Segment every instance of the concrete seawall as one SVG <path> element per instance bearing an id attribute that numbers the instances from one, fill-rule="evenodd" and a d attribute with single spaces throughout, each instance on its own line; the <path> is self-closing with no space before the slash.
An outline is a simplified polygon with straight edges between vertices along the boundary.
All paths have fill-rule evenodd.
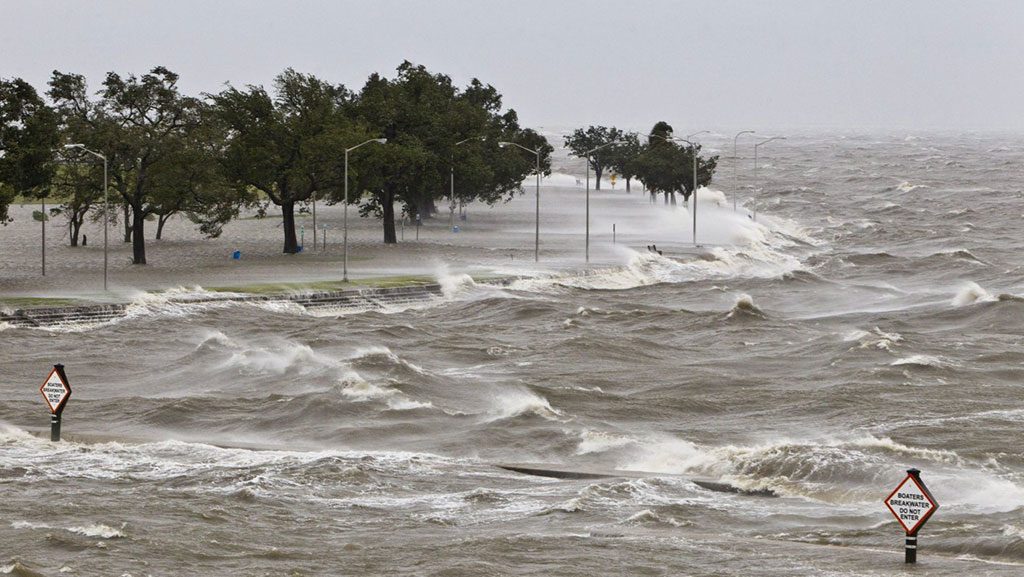
<path id="1" fill-rule="evenodd" d="M 243 295 L 231 294 L 194 298 L 168 299 L 168 303 L 186 306 L 192 304 L 243 302 L 291 302 L 310 309 L 321 308 L 358 309 L 378 309 L 390 306 L 421 303 L 442 295 L 441 284 L 425 284 L 421 285 L 384 288 L 368 288 L 269 295 Z M 44 308 L 30 308 L 18 309 L 11 312 L 0 312 L 0 322 L 16 327 L 48 327 L 72 324 L 100 323 L 126 317 L 134 303 L 118 303 Z"/>

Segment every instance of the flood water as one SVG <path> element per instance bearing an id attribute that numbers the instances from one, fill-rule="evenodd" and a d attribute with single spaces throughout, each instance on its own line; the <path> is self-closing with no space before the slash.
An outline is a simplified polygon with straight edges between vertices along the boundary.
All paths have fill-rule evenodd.
<path id="1" fill-rule="evenodd" d="M 579 266 L 578 231 L 562 230 L 546 246 L 554 263 L 544 272 L 493 267 L 494 273 L 524 277 L 502 288 L 472 282 L 455 265 L 442 275 L 446 296 L 413 307 L 352 312 L 269 304 L 174 305 L 145 299 L 127 319 L 95 326 L 0 330 L 0 573 L 96 575 L 903 575 L 903 534 L 881 502 L 913 466 L 919 469 L 941 507 L 920 534 L 919 569 L 928 575 L 1018 575 L 1024 573 L 1024 398 L 1024 237 L 1019 226 L 1024 209 L 1024 138 L 1017 136 L 804 134 L 774 148 L 759 170 L 765 190 L 741 189 L 739 212 L 732 209 L 733 178 L 728 160 L 699 214 L 712 257 L 694 260 L 678 253 L 690 242 L 686 212 L 618 190 L 601 192 L 605 208 L 619 202 L 653 223 L 650 235 L 635 225 L 615 247 L 603 235 L 594 249 L 602 260 L 587 273 Z M 63 430 L 95 437 L 56 444 L 31 433 L 48 425 L 38 387 L 53 362 L 64 362 L 75 391 L 65 414 Z M 619 478 L 563 480 L 523 475 L 495 467 L 508 461 L 641 472 Z M 771 489 L 776 498 L 711 491 L 689 481 L 695 477 L 717 479 L 745 489 Z M 546 207 L 579 201 L 581 190 L 546 195 Z M 601 231 L 617 216 L 597 213 Z M 643 250 L 649 237 L 665 254 Z M 531 196 L 516 202 L 530 215 Z"/>

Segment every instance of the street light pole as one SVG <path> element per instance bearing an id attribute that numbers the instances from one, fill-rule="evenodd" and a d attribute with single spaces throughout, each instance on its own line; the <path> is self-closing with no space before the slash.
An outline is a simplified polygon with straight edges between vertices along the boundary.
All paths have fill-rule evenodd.
<path id="1" fill-rule="evenodd" d="M 344 162 L 344 206 L 343 229 L 343 282 L 348 282 L 347 268 L 348 260 L 348 246 L 347 242 L 348 232 L 347 224 L 348 220 L 347 216 L 348 212 L 348 176 L 349 154 L 352 151 L 360 147 L 373 142 L 384 144 L 388 141 L 385 137 L 377 139 L 369 139 L 355 146 L 345 149 Z"/>
<path id="2" fill-rule="evenodd" d="M 498 143 L 500 147 L 504 148 L 511 145 L 536 155 L 536 197 L 535 220 L 535 262 L 539 262 L 539 207 L 540 195 L 539 191 L 540 177 L 540 168 L 541 148 L 534 150 L 513 142 L 503 142 Z"/>
<path id="3" fill-rule="evenodd" d="M 617 140 L 599 146 L 585 152 L 586 191 L 586 209 L 585 256 L 586 262 L 589 263 L 589 238 L 590 220 L 589 216 L 590 212 L 589 207 L 589 177 L 590 155 L 597 151 L 606 147 L 625 143 L 625 141 Z"/>
<path id="4" fill-rule="evenodd" d="M 98 158 L 102 159 L 104 167 L 104 225 L 103 229 L 104 235 L 104 252 L 103 287 L 104 291 L 108 291 L 108 231 L 109 215 L 108 192 L 108 160 L 106 156 L 102 154 L 88 149 L 82 144 L 69 144 L 64 146 L 65 149 L 79 149 Z"/>
<path id="5" fill-rule="evenodd" d="M 450 169 L 450 217 L 449 230 L 454 230 L 454 214 L 456 205 L 454 195 L 454 151 L 452 154 Z M 484 139 L 484 136 L 476 136 L 467 138 L 455 143 L 456 147 L 461 145 L 471 140 Z"/>
<path id="6" fill-rule="evenodd" d="M 739 136 L 746 134 L 752 134 L 756 132 L 752 130 L 745 130 L 747 131 L 742 131 L 736 134 L 734 138 L 734 173 L 736 190 L 734 192 L 734 212 L 737 212 L 737 200 L 739 189 L 738 164 L 738 158 L 737 149 Z"/>
<path id="7" fill-rule="evenodd" d="M 769 138 L 754 145 L 754 172 L 755 188 L 759 183 L 757 173 L 758 146 L 760 146 L 776 140 L 785 140 L 785 137 L 778 136 Z M 753 219 L 756 223 L 756 208 L 752 203 L 752 211 Z"/>
<path id="8" fill-rule="evenodd" d="M 694 143 L 690 142 L 693 155 L 693 194 L 693 242 L 694 246 L 697 246 L 696 240 L 697 218 L 697 155 L 696 146 Z M 687 139 L 693 138 L 695 136 L 706 133 L 711 131 L 704 130 L 688 135 L 687 134 Z"/>

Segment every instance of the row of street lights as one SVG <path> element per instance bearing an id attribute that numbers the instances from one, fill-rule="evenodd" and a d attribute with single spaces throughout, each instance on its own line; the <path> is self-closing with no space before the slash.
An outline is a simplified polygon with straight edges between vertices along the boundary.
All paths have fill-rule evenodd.
<path id="1" fill-rule="evenodd" d="M 343 270 L 343 282 L 348 282 L 348 181 L 349 153 L 365 145 L 373 143 L 383 144 L 387 143 L 387 138 L 374 138 L 345 149 L 344 162 Z M 109 217 L 108 188 L 108 160 L 105 155 L 91 150 L 79 143 L 65 145 L 64 149 L 77 149 L 101 159 L 104 164 L 104 260 L 103 285 L 104 291 L 108 290 L 108 231 Z M 502 141 L 497 144 L 502 148 L 515 146 L 536 156 L 535 252 L 535 262 L 539 262 L 540 161 L 542 148 L 532 149 L 513 142 Z M 693 229 L 692 236 L 695 247 L 697 236 L 697 161 L 696 146 L 690 138 L 710 132 L 705 130 L 690 134 L 686 138 L 676 137 L 667 137 L 653 134 L 648 136 L 662 139 L 667 142 L 675 141 L 688 143 L 693 151 Z M 621 139 L 598 146 L 585 152 L 586 166 L 586 203 L 585 258 L 589 264 L 590 201 L 590 181 L 589 177 L 590 155 L 604 148 L 625 143 Z M 450 169 L 450 227 L 454 227 L 454 155 Z M 757 148 L 774 140 L 784 140 L 786 137 L 776 136 L 756 143 L 754 147 L 754 177 L 757 182 Z M 746 134 L 754 134 L 752 130 L 739 132 L 734 138 L 734 164 L 737 158 L 737 145 L 739 136 Z M 316 246 L 316 199 L 313 195 L 313 214 L 314 246 Z M 464 139 L 454 144 L 458 146 L 470 141 L 485 138 L 478 136 Z M 734 192 L 734 212 L 736 208 L 736 196 Z"/>

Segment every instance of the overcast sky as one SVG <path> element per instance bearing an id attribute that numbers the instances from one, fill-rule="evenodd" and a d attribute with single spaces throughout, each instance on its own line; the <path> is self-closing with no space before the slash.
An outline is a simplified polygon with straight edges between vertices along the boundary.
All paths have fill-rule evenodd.
<path id="1" fill-rule="evenodd" d="M 664 118 L 678 129 L 817 128 L 1024 130 L 1024 0 L 936 0 L 606 1 L 512 0 L 420 1 L 118 0 L 102 1 L 0 0 L 0 77 L 20 76 L 42 88 L 53 69 L 85 74 L 95 89 L 106 72 L 139 73 L 161 64 L 181 74 L 181 86 L 188 92 L 218 91 L 224 82 L 266 84 L 286 66 L 358 88 L 374 70 L 390 76 L 404 58 L 450 76 L 462 86 L 474 76 L 497 87 L 526 126 L 572 126 L 595 123 L 642 128 Z"/>

